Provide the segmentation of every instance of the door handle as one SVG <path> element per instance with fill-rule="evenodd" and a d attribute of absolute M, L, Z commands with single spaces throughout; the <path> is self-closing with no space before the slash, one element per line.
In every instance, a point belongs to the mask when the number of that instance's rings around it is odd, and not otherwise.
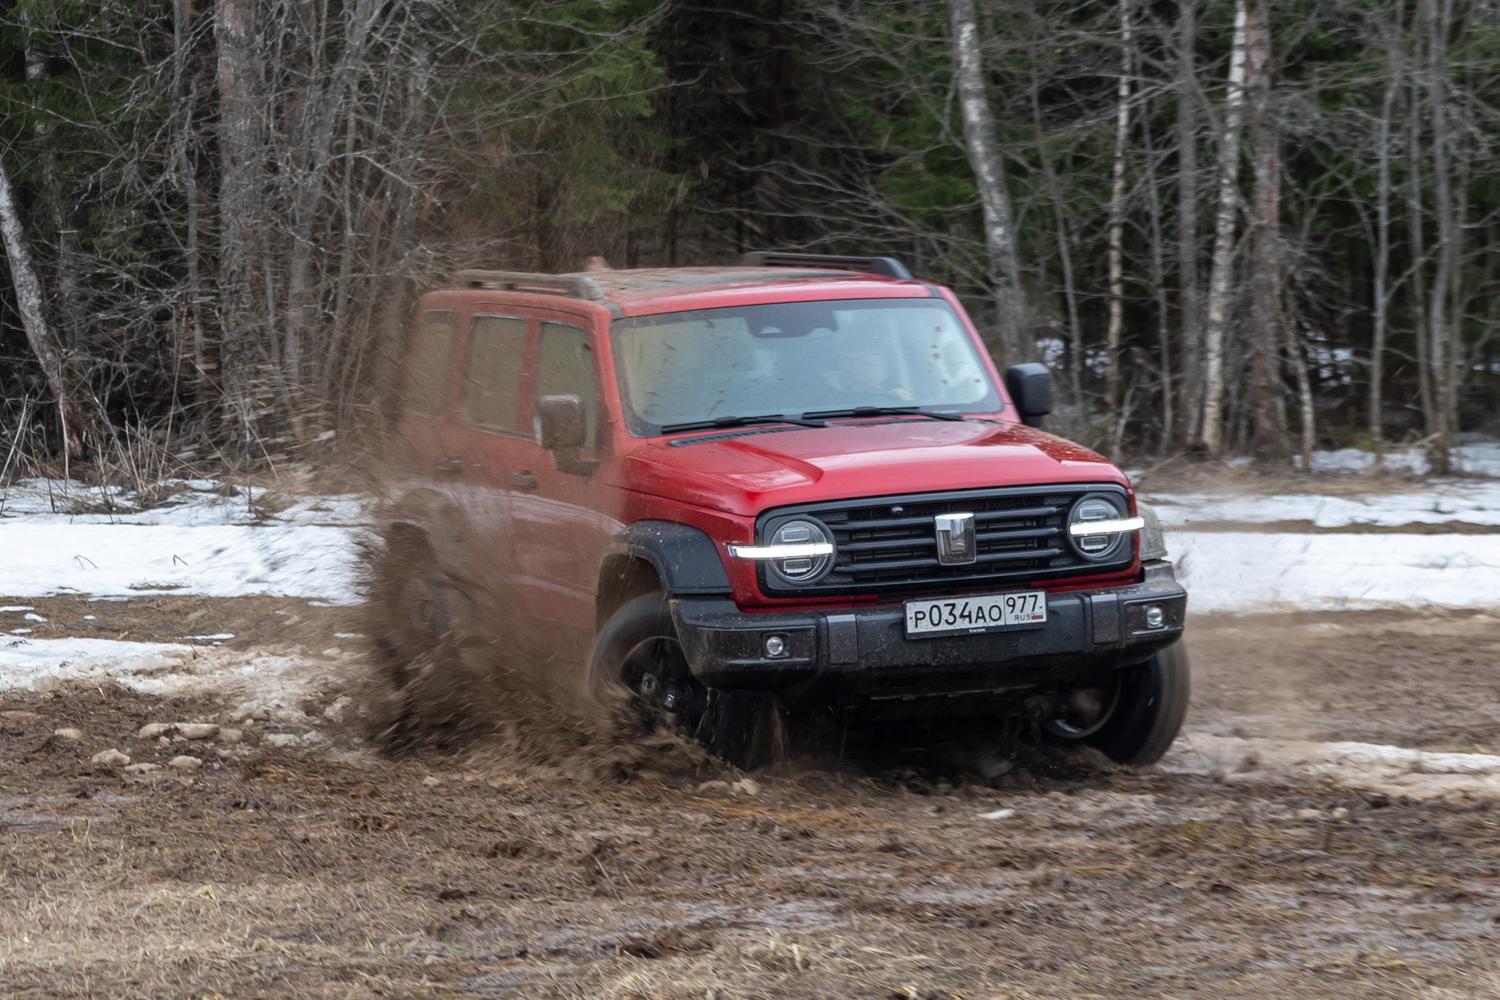
<path fill-rule="evenodd" d="M 510 483 L 513 488 L 527 492 L 533 492 L 537 490 L 539 483 L 538 476 L 528 471 L 517 472 L 510 475 Z"/>
<path fill-rule="evenodd" d="M 438 461 L 436 469 L 439 474 L 454 475 L 463 474 L 465 467 L 461 459 L 451 457 Z"/>

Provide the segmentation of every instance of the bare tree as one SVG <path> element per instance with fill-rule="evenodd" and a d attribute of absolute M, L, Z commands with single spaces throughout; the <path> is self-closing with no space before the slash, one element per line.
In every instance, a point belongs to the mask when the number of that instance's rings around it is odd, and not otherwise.
<path fill-rule="evenodd" d="M 1245 60 L 1247 4 L 1253 0 L 1237 0 L 1234 35 L 1230 58 L 1229 81 L 1218 153 L 1218 203 L 1205 335 L 1203 415 L 1200 424 L 1200 442 L 1210 453 L 1217 454 L 1223 449 L 1224 349 L 1232 293 L 1231 280 L 1234 252 L 1241 134 L 1245 96 Z"/>
<path fill-rule="evenodd" d="M 1434 471 L 1442 475 L 1450 471 L 1455 409 L 1456 361 L 1452 324 L 1457 320 L 1450 311 L 1451 285 L 1460 238 L 1454 204 L 1451 157 L 1453 137 L 1449 130 L 1447 40 L 1452 21 L 1452 0 L 1424 0 L 1421 10 L 1427 33 L 1427 64 L 1424 68 L 1427 101 L 1426 111 L 1430 121 L 1434 203 L 1437 231 L 1436 264 L 1428 297 L 1429 365 L 1433 385 L 1429 453 Z"/>
<path fill-rule="evenodd" d="M 989 264 L 989 279 L 1000 330 L 1001 354 L 1005 365 L 1020 361 L 1025 347 L 1022 334 L 1026 327 L 1026 310 L 1011 205 L 1006 183 L 1004 162 L 996 135 L 996 129 L 985 84 L 974 0 L 950 0 L 949 9 L 955 83 L 962 117 L 966 151 L 982 204 L 985 243 Z"/>
<path fill-rule="evenodd" d="M 1266 0 L 1246 0 L 1245 87 L 1249 98 L 1253 192 L 1248 222 L 1252 334 L 1251 357 L 1252 450 L 1261 457 L 1285 453 L 1286 443 L 1276 414 L 1279 409 L 1279 380 L 1274 378 L 1272 370 L 1282 323 L 1278 137 L 1272 98 L 1270 62 L 1271 56 L 1270 26 Z"/>
<path fill-rule="evenodd" d="M 1118 416 L 1121 407 L 1120 388 L 1120 351 L 1124 304 L 1123 241 L 1125 218 L 1126 158 L 1130 129 L 1131 77 L 1133 67 L 1131 13 L 1131 0 L 1119 0 L 1120 67 L 1116 90 L 1116 122 L 1108 228 L 1109 303 L 1106 342 L 1106 400 L 1110 415 Z M 1117 440 L 1113 450 L 1119 450 Z"/>
<path fill-rule="evenodd" d="M 1198 252 L 1198 128 L 1201 117 L 1196 58 L 1196 0 L 1179 0 L 1174 88 L 1177 102 L 1177 248 L 1179 296 L 1179 338 L 1183 348 L 1184 404 L 1180 409 L 1184 441 L 1195 439 L 1200 410 L 1202 379 L 1202 308 Z"/>
<path fill-rule="evenodd" d="M 38 361 L 58 407 L 61 431 L 66 451 L 73 456 L 81 455 L 84 424 L 82 412 L 69 384 L 61 353 L 45 320 L 43 292 L 24 233 L 8 172 L 0 160 L 0 235 L 3 239 L 18 310 L 27 339 Z"/>
<path fill-rule="evenodd" d="M 1375 455 L 1375 468 L 1379 467 L 1384 453 L 1384 398 L 1383 391 L 1386 344 L 1389 324 L 1390 291 L 1388 287 L 1391 251 L 1391 210 L 1392 190 L 1391 167 L 1392 121 L 1404 74 L 1403 46 L 1399 16 L 1394 30 L 1381 33 L 1386 42 L 1386 79 L 1375 137 L 1377 165 L 1376 184 L 1376 250 L 1373 279 L 1373 323 L 1370 363 L 1368 407 L 1368 430 Z"/>
<path fill-rule="evenodd" d="M 264 195 L 261 166 L 264 106 L 261 93 L 261 69 L 257 44 L 258 3 L 254 0 L 215 0 L 215 27 L 219 113 L 220 187 L 218 197 L 218 277 L 220 357 L 217 371 L 225 400 L 225 429 L 246 448 L 250 447 L 257 395 L 265 391 L 257 387 L 269 350 L 265 340 L 268 333 L 263 274 L 257 263 L 263 248 L 258 224 Z"/>

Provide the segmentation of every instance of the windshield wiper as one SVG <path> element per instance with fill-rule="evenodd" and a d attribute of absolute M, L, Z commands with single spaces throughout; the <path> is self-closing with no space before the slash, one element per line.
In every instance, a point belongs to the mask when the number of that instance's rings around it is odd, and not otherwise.
<path fill-rule="evenodd" d="M 805 412 L 801 416 L 808 419 L 912 415 L 947 421 L 962 421 L 966 419 L 962 414 L 935 411 L 906 406 L 860 406 L 843 409 L 835 409 Z"/>
<path fill-rule="evenodd" d="M 825 427 L 826 423 L 806 414 L 799 416 L 771 414 L 750 416 L 729 416 L 697 421 L 675 423 L 663 425 L 659 428 L 660 433 L 666 434 L 698 430 L 724 429 L 765 424 L 788 424 L 797 426 L 817 428 Z"/>

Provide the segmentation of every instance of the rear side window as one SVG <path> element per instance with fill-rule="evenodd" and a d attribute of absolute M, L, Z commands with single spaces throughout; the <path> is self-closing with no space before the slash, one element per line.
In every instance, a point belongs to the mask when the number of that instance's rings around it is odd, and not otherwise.
<path fill-rule="evenodd" d="M 552 395 L 577 395 L 583 403 L 587 434 L 585 448 L 597 449 L 601 413 L 599 389 L 594 367 L 593 352 L 586 332 L 578 328 L 558 323 L 544 322 L 541 327 L 541 335 L 538 368 L 537 396 Z"/>
<path fill-rule="evenodd" d="M 409 342 L 402 398 L 404 407 L 411 413 L 434 416 L 442 414 L 447 407 L 456 319 L 452 312 L 433 311 L 421 313 Z"/>
<path fill-rule="evenodd" d="M 485 428 L 513 432 L 521 430 L 519 414 L 527 325 L 526 320 L 512 317 L 476 316 L 473 323 L 464 375 L 463 412 L 468 421 Z"/>

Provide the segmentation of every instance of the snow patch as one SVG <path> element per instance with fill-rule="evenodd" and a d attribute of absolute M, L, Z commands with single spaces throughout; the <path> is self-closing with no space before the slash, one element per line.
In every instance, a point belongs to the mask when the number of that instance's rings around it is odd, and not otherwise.
<path fill-rule="evenodd" d="M 1455 797 L 1500 798 L 1500 755 L 1480 753 L 1436 752 L 1357 742 L 1326 743 L 1217 736 L 1196 733 L 1179 740 L 1160 767 L 1169 772 L 1199 774 L 1222 773 L 1229 782 L 1261 782 L 1294 779 L 1330 780 L 1345 787 L 1400 795 L 1419 800 Z"/>
<path fill-rule="evenodd" d="M 111 680 L 135 690 L 158 696 L 209 694 L 235 698 L 248 713 L 263 717 L 302 717 L 300 704 L 353 671 L 358 658 L 351 654 L 320 658 L 302 653 L 287 655 L 265 651 L 236 651 L 179 644 L 74 638 L 33 640 L 0 638 L 0 689 L 50 690 L 69 682 Z"/>
<path fill-rule="evenodd" d="M 6 556 L 0 563 L 0 593 L 25 597 L 70 592 L 112 597 L 178 593 L 224 597 L 260 595 L 319 598 L 343 605 L 357 600 L 356 536 L 360 529 L 304 526 L 251 527 L 234 525 L 187 527 L 151 525 L 68 524 L 46 522 L 0 523 L 0 549 Z"/>
<path fill-rule="evenodd" d="M 1457 471 L 1474 475 L 1500 478 L 1500 440 L 1478 435 L 1464 435 L 1457 446 L 1452 449 L 1451 456 Z M 1355 448 L 1346 448 L 1329 451 L 1315 451 L 1312 456 L 1311 467 L 1314 472 L 1366 473 L 1375 467 L 1374 452 Z M 1385 453 L 1382 465 L 1386 470 L 1424 476 L 1430 473 L 1431 465 L 1424 451 L 1418 448 L 1405 448 Z M 1293 458 L 1299 466 L 1301 460 Z"/>
<path fill-rule="evenodd" d="M 1189 593 L 1189 609 L 1196 612 L 1287 609 L 1336 610 L 1396 606 L 1440 605 L 1457 608 L 1500 605 L 1500 535 L 1306 534 L 1177 531 L 1167 533 L 1168 551 L 1177 564 L 1177 576 Z"/>
<path fill-rule="evenodd" d="M 1500 526 L 1500 482 L 1461 482 L 1445 481 L 1420 492 L 1350 496 L 1285 494 L 1253 495 L 1234 495 L 1154 493 L 1144 496 L 1165 527 L 1183 527 L 1197 524 L 1230 522 L 1256 524 L 1284 521 L 1306 521 L 1319 528 L 1337 528 L 1360 525 L 1393 526 L 1458 522 L 1479 525 Z"/>

